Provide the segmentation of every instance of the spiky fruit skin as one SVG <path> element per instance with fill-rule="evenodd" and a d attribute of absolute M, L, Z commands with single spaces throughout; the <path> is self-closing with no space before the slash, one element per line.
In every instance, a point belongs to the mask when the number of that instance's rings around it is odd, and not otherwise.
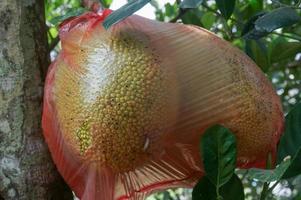
<path fill-rule="evenodd" d="M 106 10 L 103 14 L 88 13 L 65 22 L 59 31 L 62 43 L 62 50 L 50 67 L 46 80 L 43 119 L 44 134 L 54 160 L 61 174 L 78 196 L 85 200 L 142 199 L 155 190 L 179 186 L 189 187 L 193 185 L 197 179 L 204 174 L 198 148 L 201 136 L 205 129 L 214 124 L 221 124 L 231 129 L 236 134 L 238 149 L 238 167 L 264 167 L 268 153 L 274 154 L 283 126 L 283 116 L 280 102 L 271 85 L 264 75 L 251 60 L 240 51 L 211 33 L 199 28 L 177 24 L 161 23 L 135 16 L 130 17 L 106 31 L 100 24 L 110 11 Z"/>

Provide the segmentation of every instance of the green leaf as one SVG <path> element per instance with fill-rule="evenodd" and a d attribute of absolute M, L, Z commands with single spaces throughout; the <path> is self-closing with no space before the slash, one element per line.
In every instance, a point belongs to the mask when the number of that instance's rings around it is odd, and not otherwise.
<path fill-rule="evenodd" d="M 271 54 L 271 60 L 272 62 L 276 62 L 292 58 L 294 58 L 296 54 L 300 52 L 301 50 L 301 43 L 299 42 L 287 42 L 285 39 L 283 42 L 279 42 L 274 45 Z"/>
<path fill-rule="evenodd" d="M 204 28 L 209 29 L 210 29 L 216 20 L 216 19 L 215 15 L 211 12 L 207 12 L 202 16 L 201 21 L 204 27 Z"/>
<path fill-rule="evenodd" d="M 180 3 L 180 8 L 184 9 L 193 8 L 198 8 L 201 4 L 203 1 L 204 0 L 185 0 Z"/>
<path fill-rule="evenodd" d="M 198 11 L 194 10 L 190 10 L 187 12 L 182 16 L 181 17 L 182 22 L 185 24 L 192 24 L 198 26 L 202 26 L 202 25 L 199 15 Z"/>
<path fill-rule="evenodd" d="M 246 43 L 246 48 L 245 50 L 248 56 L 251 57 L 254 62 L 261 68 L 263 72 L 267 72 L 269 68 L 270 64 L 269 62 L 267 48 L 264 43 L 260 40 L 247 40 Z"/>
<path fill-rule="evenodd" d="M 266 35 L 268 33 L 264 32 L 256 31 L 255 28 L 255 21 L 259 18 L 266 14 L 266 12 L 260 12 L 255 15 L 251 17 L 245 25 L 242 31 L 241 35 L 246 39 L 258 39 Z"/>
<path fill-rule="evenodd" d="M 134 0 L 132 1 L 131 1 L 126 4 L 112 13 L 104 20 L 103 25 L 105 29 L 111 28 L 110 27 L 114 24 L 115 24 L 128 17 L 140 9 L 152 0 Z"/>
<path fill-rule="evenodd" d="M 225 19 L 228 20 L 232 14 L 234 10 L 235 6 L 235 0 L 215 0 L 218 8 L 223 16 L 224 16 Z"/>
<path fill-rule="evenodd" d="M 201 140 L 201 151 L 206 175 L 213 184 L 219 188 L 227 182 L 232 176 L 234 172 L 236 165 L 236 154 L 237 156 L 236 147 L 236 143 L 235 137 L 230 130 L 220 125 L 215 125 L 206 130 Z"/>
<path fill-rule="evenodd" d="M 241 181 L 236 174 L 233 174 L 233 175 L 229 181 L 220 188 L 220 196 L 222 196 L 223 200 L 244 200 L 244 195 L 243 186 Z M 217 199 L 216 192 L 216 187 L 211 183 L 209 179 L 205 176 L 200 180 L 194 188 L 192 194 L 192 200 L 215 200 Z"/>
<path fill-rule="evenodd" d="M 262 182 L 268 182 L 277 181 L 281 179 L 289 167 L 291 163 L 291 159 L 289 158 L 287 158 L 278 165 L 275 169 L 271 170 L 260 169 L 254 168 L 249 169 L 248 174 L 248 176 L 252 179 L 256 179 Z"/>
<path fill-rule="evenodd" d="M 270 13 L 261 12 L 252 17 L 247 23 L 244 28 L 242 32 L 243 37 L 247 39 L 258 39 L 267 35 L 276 29 L 284 27 L 290 26 L 301 21 L 301 18 L 293 8 L 287 7 L 282 7 L 269 12 Z"/>
<path fill-rule="evenodd" d="M 294 176 L 300 173 L 301 173 L 301 158 L 300 154 L 301 142 L 301 103 L 300 103 L 294 107 L 289 113 L 286 117 L 285 122 L 285 129 L 284 133 L 281 138 L 280 141 L 278 148 L 277 157 L 277 161 L 278 163 L 286 157 L 289 156 L 293 157 L 293 161 L 292 168 L 290 168 L 288 173 L 286 173 L 284 177 L 286 178 Z"/>
<path fill-rule="evenodd" d="M 57 25 L 61 22 L 71 17 L 79 16 L 80 15 L 87 11 L 87 9 L 83 8 L 74 8 L 69 10 L 68 10 L 65 15 L 60 16 L 56 17 L 55 17 L 49 21 L 52 24 L 56 26 Z"/>
<path fill-rule="evenodd" d="M 301 21 L 301 18 L 297 13 L 295 9 L 288 7 L 282 7 L 277 9 L 276 9 L 269 13 L 257 19 L 255 23 L 255 28 L 257 31 L 270 33 L 276 29 L 283 27 L 290 26 L 296 23 Z"/>

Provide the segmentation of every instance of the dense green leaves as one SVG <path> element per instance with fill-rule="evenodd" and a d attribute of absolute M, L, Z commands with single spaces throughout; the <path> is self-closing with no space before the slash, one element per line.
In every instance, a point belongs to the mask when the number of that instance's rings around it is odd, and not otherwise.
<path fill-rule="evenodd" d="M 104 28 L 107 29 L 114 24 L 117 23 L 122 20 L 131 15 L 140 9 L 148 3 L 151 1 L 149 0 L 136 0 L 134 1 L 130 1 L 126 4 L 112 13 L 107 17 L 103 23 Z"/>
<path fill-rule="evenodd" d="M 183 0 L 180 5 L 180 7 L 184 9 L 191 8 L 196 8 L 200 6 L 203 1 L 204 0 Z"/>
<path fill-rule="evenodd" d="M 287 156 L 291 156 L 293 159 L 293 163 L 289 170 L 285 175 L 285 178 L 291 177 L 301 173 L 301 158 L 300 154 L 301 142 L 301 104 L 299 104 L 293 108 L 286 117 L 285 126 L 285 131 L 280 141 L 279 148 L 278 146 L 277 161 L 278 163 L 282 160 Z"/>
<path fill-rule="evenodd" d="M 240 179 L 238 178 L 236 174 L 233 174 L 233 175 L 230 180 L 219 189 L 219 193 L 223 200 L 244 200 L 244 195 L 243 186 Z M 210 181 L 207 177 L 203 177 L 197 184 L 194 188 L 192 194 L 192 199 L 195 200 L 216 200 L 217 198 L 216 192 L 216 188 Z"/>
<path fill-rule="evenodd" d="M 287 158 L 282 162 L 274 169 L 270 170 L 259 169 L 255 168 L 249 169 L 248 174 L 249 178 L 254 179 L 256 179 L 262 182 L 269 182 L 276 181 L 280 180 L 289 167 L 291 163 L 291 159 Z"/>
<path fill-rule="evenodd" d="M 206 130 L 201 140 L 201 151 L 206 175 L 212 183 L 218 187 L 222 186 L 224 184 L 231 178 L 236 166 L 236 143 L 235 136 L 231 133 L 229 129 L 219 125 L 216 125 Z"/>
<path fill-rule="evenodd" d="M 58 25 L 61 22 L 71 17 L 74 17 L 82 14 L 88 10 L 84 8 L 73 8 L 75 9 L 70 9 L 70 10 L 66 12 L 66 14 L 59 16 L 56 17 L 50 20 L 49 22 L 54 25 Z"/>
<path fill-rule="evenodd" d="M 296 10 L 290 7 L 283 7 L 276 9 L 268 13 L 262 12 L 257 14 L 250 19 L 246 24 L 242 33 L 243 36 L 248 39 L 258 39 L 269 34 L 271 32 L 279 28 L 289 26 L 301 21 L 301 17 L 297 14 Z"/>
<path fill-rule="evenodd" d="M 217 6 L 221 13 L 227 21 L 228 18 L 229 19 L 233 12 L 235 7 L 235 0 L 216 0 L 216 2 Z"/>

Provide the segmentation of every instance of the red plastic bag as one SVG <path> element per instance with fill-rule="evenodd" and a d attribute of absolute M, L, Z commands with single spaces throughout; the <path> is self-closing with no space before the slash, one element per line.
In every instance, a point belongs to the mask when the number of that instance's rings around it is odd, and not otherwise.
<path fill-rule="evenodd" d="M 268 153 L 274 153 L 282 130 L 283 118 L 281 104 L 271 85 L 254 63 L 240 51 L 208 31 L 192 26 L 158 22 L 137 16 L 132 16 L 106 30 L 102 26 L 103 19 L 111 12 L 106 9 L 102 14 L 88 13 L 68 20 L 61 25 L 60 30 L 62 49 L 56 60 L 51 65 L 46 79 L 43 119 L 44 134 L 55 162 L 59 171 L 78 197 L 85 200 L 142 199 L 154 191 L 173 187 L 192 187 L 203 174 L 203 170 L 198 147 L 201 136 L 205 129 L 214 124 L 221 124 L 231 129 L 236 134 L 238 149 L 238 167 L 263 167 Z"/>

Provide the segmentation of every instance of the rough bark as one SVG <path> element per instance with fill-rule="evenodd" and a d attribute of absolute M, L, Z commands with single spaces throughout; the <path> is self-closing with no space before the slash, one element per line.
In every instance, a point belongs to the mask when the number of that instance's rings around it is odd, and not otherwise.
<path fill-rule="evenodd" d="M 72 199 L 72 195 L 57 172 L 51 158 L 46 145 L 43 139 L 41 127 L 42 100 L 43 92 L 43 82 L 49 61 L 47 53 L 47 40 L 44 15 L 44 0 L 0 0 L 0 17 L 1 21 L 0 26 L 0 198 L 8 199 L 27 199 L 31 200 L 56 199 Z"/>

